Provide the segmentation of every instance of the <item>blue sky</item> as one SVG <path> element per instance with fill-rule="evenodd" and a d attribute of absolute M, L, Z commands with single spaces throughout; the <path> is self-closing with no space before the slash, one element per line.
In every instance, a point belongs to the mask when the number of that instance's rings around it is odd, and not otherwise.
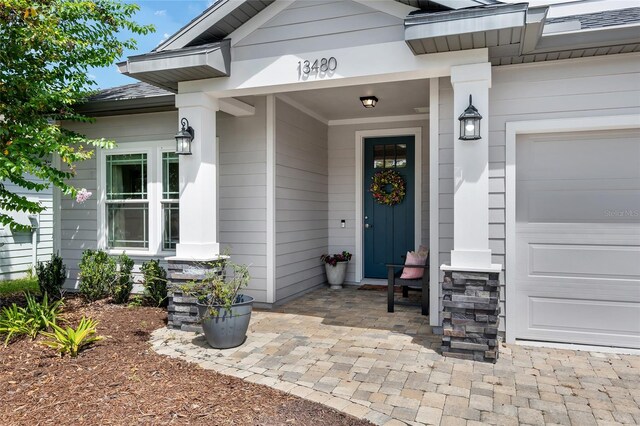
<path fill-rule="evenodd" d="M 138 43 L 137 51 L 125 51 L 120 61 L 133 54 L 149 52 L 165 39 L 174 33 L 204 10 L 211 4 L 213 0 L 126 0 L 140 6 L 140 10 L 135 17 L 135 21 L 141 24 L 153 24 L 157 31 L 146 36 L 134 35 Z M 138 82 L 131 78 L 120 74 L 115 65 L 108 68 L 93 69 L 89 72 L 94 76 L 99 88 L 105 88 Z M 133 37 L 130 33 L 121 33 L 124 39 Z"/>

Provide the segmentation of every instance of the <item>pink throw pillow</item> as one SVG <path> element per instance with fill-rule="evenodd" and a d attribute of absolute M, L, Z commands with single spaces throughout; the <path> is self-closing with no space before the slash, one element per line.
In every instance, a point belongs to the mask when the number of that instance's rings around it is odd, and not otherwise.
<path fill-rule="evenodd" d="M 412 251 L 408 251 L 406 258 L 405 265 L 425 265 L 426 261 L 427 255 L 422 256 L 418 253 Z M 418 279 L 423 277 L 424 272 L 424 268 L 404 268 L 400 278 L 403 279 Z"/>

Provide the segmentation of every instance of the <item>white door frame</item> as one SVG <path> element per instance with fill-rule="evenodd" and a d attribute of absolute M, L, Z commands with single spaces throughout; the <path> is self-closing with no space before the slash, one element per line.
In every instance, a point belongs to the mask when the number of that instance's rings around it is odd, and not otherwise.
<path fill-rule="evenodd" d="M 414 172 L 415 174 L 414 237 L 416 244 L 421 244 L 422 238 L 422 127 L 387 129 L 356 131 L 355 135 L 356 169 L 355 175 L 356 179 L 355 198 L 356 196 L 356 211 L 355 225 L 356 229 L 355 272 L 355 281 L 359 283 L 363 278 L 364 265 L 363 258 L 364 236 L 363 228 L 364 202 L 364 142 L 366 138 L 377 137 L 414 136 L 415 140 L 414 146 L 415 166 Z"/>
<path fill-rule="evenodd" d="M 640 114 L 635 114 L 624 115 L 592 117 L 583 117 L 510 122 L 506 122 L 506 168 L 505 172 L 506 224 L 505 288 L 506 318 L 505 330 L 507 343 L 516 343 L 516 316 L 509 317 L 510 312 L 515 311 L 516 287 L 515 283 L 509 283 L 510 278 L 516 275 L 516 179 L 516 144 L 517 136 L 525 134 L 554 133 L 584 131 L 611 130 L 640 128 Z"/>

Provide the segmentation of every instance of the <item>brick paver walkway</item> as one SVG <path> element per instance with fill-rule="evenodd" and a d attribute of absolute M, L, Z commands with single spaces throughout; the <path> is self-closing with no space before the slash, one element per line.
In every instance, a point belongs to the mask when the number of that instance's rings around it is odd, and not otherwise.
<path fill-rule="evenodd" d="M 203 367 L 273 387 L 371 421 L 376 424 L 441 424 L 445 425 L 504 424 L 556 424 L 584 426 L 594 424 L 640 424 L 640 356 L 620 355 L 502 345 L 498 364 L 491 364 L 442 358 L 438 353 L 439 337 L 431 335 L 427 317 L 420 316 L 418 307 L 397 307 L 396 313 L 386 313 L 386 293 L 348 288 L 340 291 L 319 290 L 279 308 L 277 312 L 257 311 L 253 313 L 247 341 L 241 347 L 227 350 L 215 350 L 208 347 L 203 337 L 193 333 L 162 329 L 155 331 L 150 342 L 158 353 L 194 362 Z"/>

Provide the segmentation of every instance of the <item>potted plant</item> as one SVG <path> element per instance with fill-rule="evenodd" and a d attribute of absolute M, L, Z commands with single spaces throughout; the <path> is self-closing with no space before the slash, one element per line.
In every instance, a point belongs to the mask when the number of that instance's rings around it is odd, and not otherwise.
<path fill-rule="evenodd" d="M 252 312 L 253 298 L 239 292 L 249 284 L 250 277 L 247 266 L 226 262 L 226 269 L 210 273 L 202 280 L 185 285 L 182 289 L 184 293 L 197 298 L 197 307 L 201 323 L 206 340 L 211 347 L 218 349 L 225 349 L 239 346 L 244 343 Z"/>
<path fill-rule="evenodd" d="M 344 251 L 341 253 L 331 255 L 325 254 L 321 256 L 321 259 L 324 263 L 328 282 L 331 286 L 330 289 L 341 289 L 344 282 L 345 281 L 347 265 L 352 256 L 350 252 Z"/>

